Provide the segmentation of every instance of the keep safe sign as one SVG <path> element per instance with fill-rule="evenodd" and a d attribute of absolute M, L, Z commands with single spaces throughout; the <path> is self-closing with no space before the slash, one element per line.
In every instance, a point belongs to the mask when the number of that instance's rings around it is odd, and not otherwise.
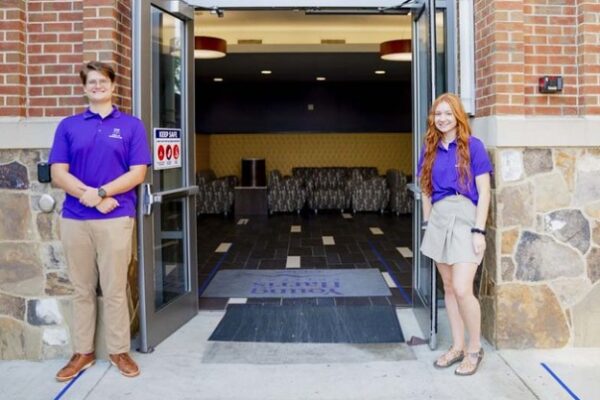
<path fill-rule="evenodd" d="M 181 140 L 182 134 L 181 129 L 169 128 L 154 128 L 154 169 L 158 170 L 176 168 L 181 168 L 182 164 L 181 160 L 182 156 Z"/>

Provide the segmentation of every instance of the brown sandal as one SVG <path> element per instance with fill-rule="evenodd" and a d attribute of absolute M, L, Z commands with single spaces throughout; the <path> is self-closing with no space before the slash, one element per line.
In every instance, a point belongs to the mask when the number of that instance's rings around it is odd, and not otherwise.
<path fill-rule="evenodd" d="M 484 351 L 482 347 L 478 352 L 466 353 L 463 360 L 455 371 L 455 374 L 459 376 L 469 376 L 475 374 L 484 356 Z"/>
<path fill-rule="evenodd" d="M 433 363 L 434 367 L 440 369 L 447 368 L 458 362 L 462 361 L 464 357 L 464 352 L 461 350 L 454 349 L 451 347 L 448 351 L 441 356 Z"/>

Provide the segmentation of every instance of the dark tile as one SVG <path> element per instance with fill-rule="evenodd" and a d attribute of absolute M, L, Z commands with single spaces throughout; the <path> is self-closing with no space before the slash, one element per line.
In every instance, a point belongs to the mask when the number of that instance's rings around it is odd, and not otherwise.
<path fill-rule="evenodd" d="M 288 255 L 291 256 L 312 256 L 312 249 L 309 247 L 290 247 L 288 251 Z"/>
<path fill-rule="evenodd" d="M 286 267 L 287 260 L 283 259 L 263 259 L 262 261 L 261 259 L 259 264 L 258 269 L 285 269 Z"/>
<path fill-rule="evenodd" d="M 365 260 L 364 256 L 360 253 L 354 253 L 350 254 L 342 254 L 340 255 L 340 259 L 342 263 L 360 263 L 365 261 Z"/>
<path fill-rule="evenodd" d="M 199 297 L 199 308 L 202 310 L 223 310 L 225 309 L 229 299 L 227 298 L 209 298 Z"/>

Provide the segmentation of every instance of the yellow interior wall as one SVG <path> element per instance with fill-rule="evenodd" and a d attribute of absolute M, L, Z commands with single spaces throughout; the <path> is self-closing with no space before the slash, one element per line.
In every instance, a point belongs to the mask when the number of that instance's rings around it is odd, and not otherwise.
<path fill-rule="evenodd" d="M 347 166 L 376 166 L 381 175 L 391 168 L 399 169 L 408 174 L 412 173 L 412 135 L 396 133 L 367 134 L 231 134 L 197 135 L 197 169 L 205 169 L 208 165 L 217 176 L 230 175 L 241 175 L 241 158 L 265 157 L 267 170 L 278 169 L 284 174 L 291 174 L 292 167 Z"/>
<path fill-rule="evenodd" d="M 206 135 L 196 135 L 196 171 L 201 170 L 210 169 L 209 147 L 210 149 L 210 136 Z"/>

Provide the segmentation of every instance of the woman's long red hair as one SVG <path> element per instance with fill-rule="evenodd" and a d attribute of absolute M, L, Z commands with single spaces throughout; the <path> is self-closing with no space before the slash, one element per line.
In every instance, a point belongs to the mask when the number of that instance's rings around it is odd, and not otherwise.
<path fill-rule="evenodd" d="M 426 195 L 431 196 L 433 191 L 432 176 L 432 170 L 436 153 L 436 149 L 443 137 L 443 133 L 437 130 L 435 123 L 435 111 L 440 103 L 445 102 L 449 105 L 457 122 L 456 134 L 457 150 L 457 163 L 459 175 L 459 187 L 467 189 L 471 178 L 470 165 L 469 140 L 471 132 L 466 113 L 458 96 L 451 93 L 444 93 L 437 98 L 433 103 L 429 112 L 427 122 L 427 130 L 425 140 L 425 150 L 423 164 L 420 177 L 421 189 Z"/>

